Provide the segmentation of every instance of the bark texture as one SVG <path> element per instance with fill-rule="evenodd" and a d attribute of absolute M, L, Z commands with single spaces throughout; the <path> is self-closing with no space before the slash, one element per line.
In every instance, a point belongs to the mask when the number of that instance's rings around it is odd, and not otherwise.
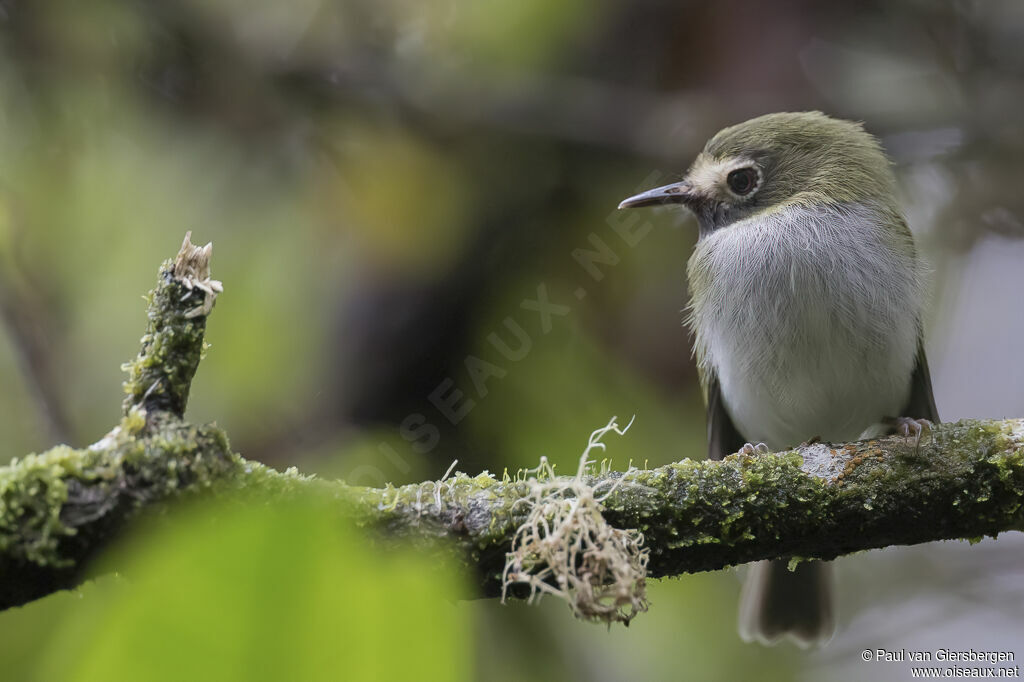
<path fill-rule="evenodd" d="M 190 384 L 202 355 L 205 323 L 221 285 L 209 276 L 209 247 L 193 247 L 187 238 L 177 259 L 164 263 L 148 304 L 149 323 L 139 356 L 129 364 L 124 417 L 108 435 L 85 450 L 62 446 L 0 466 L 0 610 L 79 583 L 89 559 L 144 509 L 163 509 L 170 500 L 193 494 L 234 495 L 263 502 L 318 495 L 336 508 L 337 513 L 377 532 L 446 547 L 478 575 L 483 595 L 499 595 L 507 556 L 517 531 L 530 514 L 528 500 L 538 481 L 525 474 L 506 479 L 457 473 L 447 479 L 400 487 L 362 488 L 271 469 L 231 452 L 225 433 L 214 425 L 195 426 L 183 419 Z M 601 497 L 603 521 L 615 528 L 639 530 L 649 554 L 647 578 L 710 570 L 767 558 L 826 559 L 865 549 L 959 538 L 972 539 L 1024 528 L 1024 419 L 997 421 L 966 421 L 938 426 L 918 444 L 898 437 L 838 445 L 816 444 L 788 452 L 756 456 L 733 455 L 720 462 L 685 459 L 663 467 L 583 476 L 585 484 L 612 493 Z"/>

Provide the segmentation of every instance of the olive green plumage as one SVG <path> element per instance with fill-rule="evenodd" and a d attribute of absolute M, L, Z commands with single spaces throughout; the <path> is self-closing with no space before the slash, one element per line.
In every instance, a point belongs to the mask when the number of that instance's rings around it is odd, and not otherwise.
<path fill-rule="evenodd" d="M 721 130 L 706 145 L 703 153 L 719 161 L 742 156 L 763 165 L 766 176 L 772 179 L 756 195 L 757 204 L 762 207 L 777 208 L 793 205 L 815 206 L 825 203 L 875 201 L 897 210 L 895 180 L 890 163 L 876 138 L 865 132 L 860 123 L 830 118 L 819 111 L 767 114 Z"/>

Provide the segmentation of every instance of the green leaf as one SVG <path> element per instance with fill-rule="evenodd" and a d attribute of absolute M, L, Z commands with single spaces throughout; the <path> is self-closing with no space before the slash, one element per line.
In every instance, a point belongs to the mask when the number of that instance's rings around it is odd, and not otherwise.
<path fill-rule="evenodd" d="M 86 598 L 74 607 L 55 638 L 39 678 L 76 681 L 147 680 L 188 681 L 383 680 L 469 679 L 467 612 L 453 603 L 463 581 L 456 571 L 411 548 L 374 549 L 363 536 L 323 508 L 254 509 L 201 506 L 158 527 L 152 524 L 107 560 L 128 578 L 109 593 L 86 592 Z"/>

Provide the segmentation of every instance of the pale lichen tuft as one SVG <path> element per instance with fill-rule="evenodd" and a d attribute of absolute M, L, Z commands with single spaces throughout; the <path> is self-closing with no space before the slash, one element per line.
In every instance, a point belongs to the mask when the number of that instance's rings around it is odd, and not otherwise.
<path fill-rule="evenodd" d="M 189 319 L 200 316 L 208 316 L 211 312 L 218 294 L 224 290 L 221 281 L 211 279 L 210 262 L 212 251 L 212 242 L 208 242 L 205 246 L 200 247 L 191 243 L 191 230 L 185 236 L 182 246 L 174 262 L 173 276 L 191 293 L 192 289 L 197 289 L 205 293 L 202 303 L 184 314 Z"/>
<path fill-rule="evenodd" d="M 609 431 L 623 435 L 631 424 L 621 429 L 614 418 L 606 426 L 593 432 L 580 458 L 576 476 L 569 478 L 556 478 L 553 467 L 543 456 L 539 466 L 527 473 L 534 474 L 526 479 L 528 493 L 515 504 L 528 506 L 526 518 L 516 530 L 502 576 L 502 598 L 504 602 L 511 585 L 528 585 L 530 602 L 548 594 L 564 599 L 578 618 L 604 623 L 621 622 L 627 625 L 636 615 L 647 610 L 646 581 L 649 550 L 645 547 L 643 534 L 639 530 L 614 528 L 602 515 L 602 504 L 635 468 L 616 478 L 602 478 L 595 485 L 588 481 L 592 450 L 606 448 L 601 440 Z"/>

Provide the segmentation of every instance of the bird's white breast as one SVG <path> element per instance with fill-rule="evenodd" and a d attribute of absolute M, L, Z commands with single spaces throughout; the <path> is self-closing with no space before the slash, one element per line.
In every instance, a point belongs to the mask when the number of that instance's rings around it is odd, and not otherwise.
<path fill-rule="evenodd" d="M 726 408 L 740 433 L 751 442 L 763 441 L 773 449 L 790 447 L 816 436 L 832 442 L 856 439 L 886 417 L 896 417 L 908 399 L 919 334 L 918 326 L 923 302 L 918 265 L 909 244 L 893 238 L 892 228 L 879 229 L 882 212 L 871 206 L 855 205 L 822 209 L 791 207 L 767 216 L 756 216 L 718 230 L 699 241 L 689 265 L 692 298 L 690 319 L 700 363 L 717 374 Z"/>

